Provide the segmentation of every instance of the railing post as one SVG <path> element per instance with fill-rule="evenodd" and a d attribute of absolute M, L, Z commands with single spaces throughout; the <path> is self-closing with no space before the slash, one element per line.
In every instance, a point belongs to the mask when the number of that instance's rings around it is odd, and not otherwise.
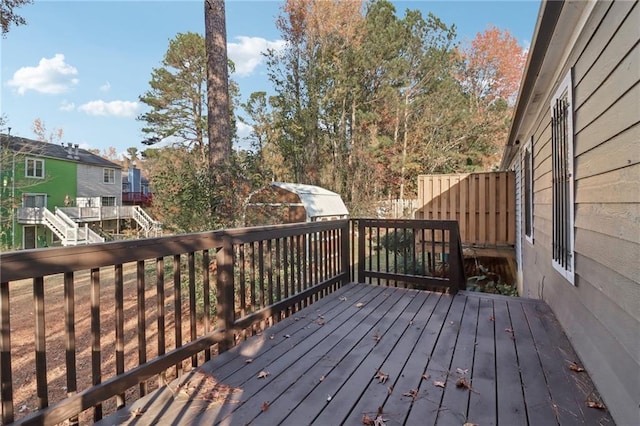
<path fill-rule="evenodd" d="M 14 419 L 12 379 L 11 354 L 10 308 L 9 287 L 9 282 L 2 282 L 0 285 L 0 392 L 2 411 L 2 423 L 7 424 L 12 423 Z"/>
<path fill-rule="evenodd" d="M 217 292 L 217 306 L 218 328 L 224 330 L 225 339 L 219 345 L 219 352 L 223 352 L 233 347 L 234 339 L 233 329 L 234 321 L 234 287 L 233 264 L 233 246 L 230 236 L 222 236 L 222 247 L 218 249 L 216 254 L 217 270 L 216 284 Z"/>
<path fill-rule="evenodd" d="M 451 290 L 454 295 L 457 291 L 466 289 L 466 285 L 464 273 L 464 263 L 461 243 L 458 222 L 453 222 L 450 232 L 449 277 L 451 284 Z"/>
<path fill-rule="evenodd" d="M 340 282 L 343 284 L 347 284 L 351 280 L 350 249 L 350 231 L 350 221 L 346 220 L 345 224 L 341 230 L 341 251 L 342 272 L 347 277 Z"/>
<path fill-rule="evenodd" d="M 358 222 L 358 267 L 358 271 L 357 282 L 364 283 L 365 259 L 365 227 L 363 219 L 359 219 Z"/>

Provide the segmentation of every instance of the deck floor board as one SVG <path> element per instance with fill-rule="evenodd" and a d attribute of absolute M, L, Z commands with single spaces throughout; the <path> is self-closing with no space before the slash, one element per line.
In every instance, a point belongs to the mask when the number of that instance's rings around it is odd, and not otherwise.
<path fill-rule="evenodd" d="M 174 382 L 102 420 L 99 424 L 251 425 L 363 425 L 363 415 L 373 419 L 380 413 L 385 425 L 459 425 L 469 422 L 483 425 L 614 424 L 607 412 L 586 407 L 586 399 L 598 398 L 587 374 L 570 371 L 567 363 L 579 361 L 551 311 L 544 302 L 463 292 L 451 295 L 363 284 L 349 284 L 220 355 Z M 208 379 L 236 389 L 222 399 L 206 398 Z M 177 392 L 181 385 L 202 388 L 185 396 Z M 464 378 L 472 389 L 455 386 L 459 378 Z M 381 381 L 377 371 L 389 376 Z M 261 372 L 268 372 L 267 377 L 259 377 Z"/>

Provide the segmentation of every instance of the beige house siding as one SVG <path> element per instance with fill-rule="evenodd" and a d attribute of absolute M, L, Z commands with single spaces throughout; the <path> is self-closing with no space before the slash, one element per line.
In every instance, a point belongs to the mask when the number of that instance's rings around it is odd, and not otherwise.
<path fill-rule="evenodd" d="M 534 239 L 532 243 L 521 237 L 523 260 L 523 296 L 543 299 L 550 304 L 619 425 L 637 424 L 640 419 L 640 104 L 640 9 L 638 2 L 616 1 L 595 4 L 565 3 L 563 13 L 573 7 L 581 7 L 590 14 L 573 45 L 566 47 L 566 61 L 555 65 L 556 79 L 544 90 L 536 84 L 537 96 L 544 96 L 531 119 L 519 130 L 525 138 L 533 137 Z M 574 214 L 575 286 L 552 267 L 553 209 L 550 101 L 563 77 L 572 71 L 574 134 Z M 510 162 L 520 161 L 520 151 Z M 551 42 L 549 49 L 559 49 Z"/>
<path fill-rule="evenodd" d="M 77 173 L 78 188 L 77 193 L 77 197 L 116 197 L 116 205 L 122 205 L 122 171 L 118 168 L 114 168 L 115 172 L 115 182 L 112 184 L 105 184 L 103 181 L 103 171 L 105 167 L 101 166 L 82 164 L 78 164 Z"/>

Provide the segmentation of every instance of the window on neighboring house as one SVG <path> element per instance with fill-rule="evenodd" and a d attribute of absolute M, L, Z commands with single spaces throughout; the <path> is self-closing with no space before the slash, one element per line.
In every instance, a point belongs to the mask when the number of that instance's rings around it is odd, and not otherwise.
<path fill-rule="evenodd" d="M 32 194 L 24 193 L 23 196 L 23 207 L 27 207 L 31 208 L 38 207 L 47 207 L 47 194 Z"/>
<path fill-rule="evenodd" d="M 110 184 L 114 184 L 115 182 L 115 169 L 106 168 L 104 169 L 103 170 L 103 183 Z"/>
<path fill-rule="evenodd" d="M 42 159 L 30 158 L 26 158 L 25 173 L 26 177 L 35 178 L 44 178 L 44 160 Z"/>
<path fill-rule="evenodd" d="M 104 207 L 111 206 L 115 206 L 116 204 L 116 197 L 109 196 L 107 197 L 101 197 L 101 205 Z"/>
<path fill-rule="evenodd" d="M 524 177 L 523 175 L 524 183 L 524 225 L 525 235 L 529 242 L 533 243 L 533 166 L 533 155 L 532 151 L 533 141 L 533 135 L 529 144 L 524 148 L 523 163 Z"/>
<path fill-rule="evenodd" d="M 552 157 L 552 207 L 553 211 L 552 240 L 552 253 L 553 265 L 570 283 L 574 285 L 574 191 L 573 168 L 574 161 L 573 152 L 573 109 L 571 69 L 555 94 L 551 102 Z"/>

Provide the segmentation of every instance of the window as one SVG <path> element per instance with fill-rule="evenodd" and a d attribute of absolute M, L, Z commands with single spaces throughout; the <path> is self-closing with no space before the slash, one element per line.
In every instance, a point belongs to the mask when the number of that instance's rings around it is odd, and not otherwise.
<path fill-rule="evenodd" d="M 574 218 L 573 143 L 573 109 L 571 71 L 570 70 L 551 101 L 552 163 L 552 204 L 553 214 L 552 237 L 552 259 L 553 265 L 570 283 L 574 285 Z"/>
<path fill-rule="evenodd" d="M 115 169 L 106 168 L 104 169 L 103 170 L 103 183 L 110 184 L 114 184 L 115 182 Z"/>
<path fill-rule="evenodd" d="M 533 135 L 529 144 L 524 148 L 523 163 L 524 177 L 523 175 L 524 183 L 523 181 L 524 191 L 524 224 L 525 236 L 529 242 L 533 243 L 533 176 L 532 178 L 533 170 L 533 155 L 532 151 L 533 141 Z"/>
<path fill-rule="evenodd" d="M 34 208 L 47 207 L 47 194 L 32 194 L 24 193 L 23 196 L 23 207 Z"/>
<path fill-rule="evenodd" d="M 25 173 L 26 177 L 35 178 L 39 178 L 44 179 L 44 160 L 40 159 L 32 158 L 26 158 Z"/>
<path fill-rule="evenodd" d="M 104 207 L 111 206 L 115 206 L 116 204 L 116 197 L 111 196 L 107 196 L 105 197 L 101 197 L 101 205 Z"/>

